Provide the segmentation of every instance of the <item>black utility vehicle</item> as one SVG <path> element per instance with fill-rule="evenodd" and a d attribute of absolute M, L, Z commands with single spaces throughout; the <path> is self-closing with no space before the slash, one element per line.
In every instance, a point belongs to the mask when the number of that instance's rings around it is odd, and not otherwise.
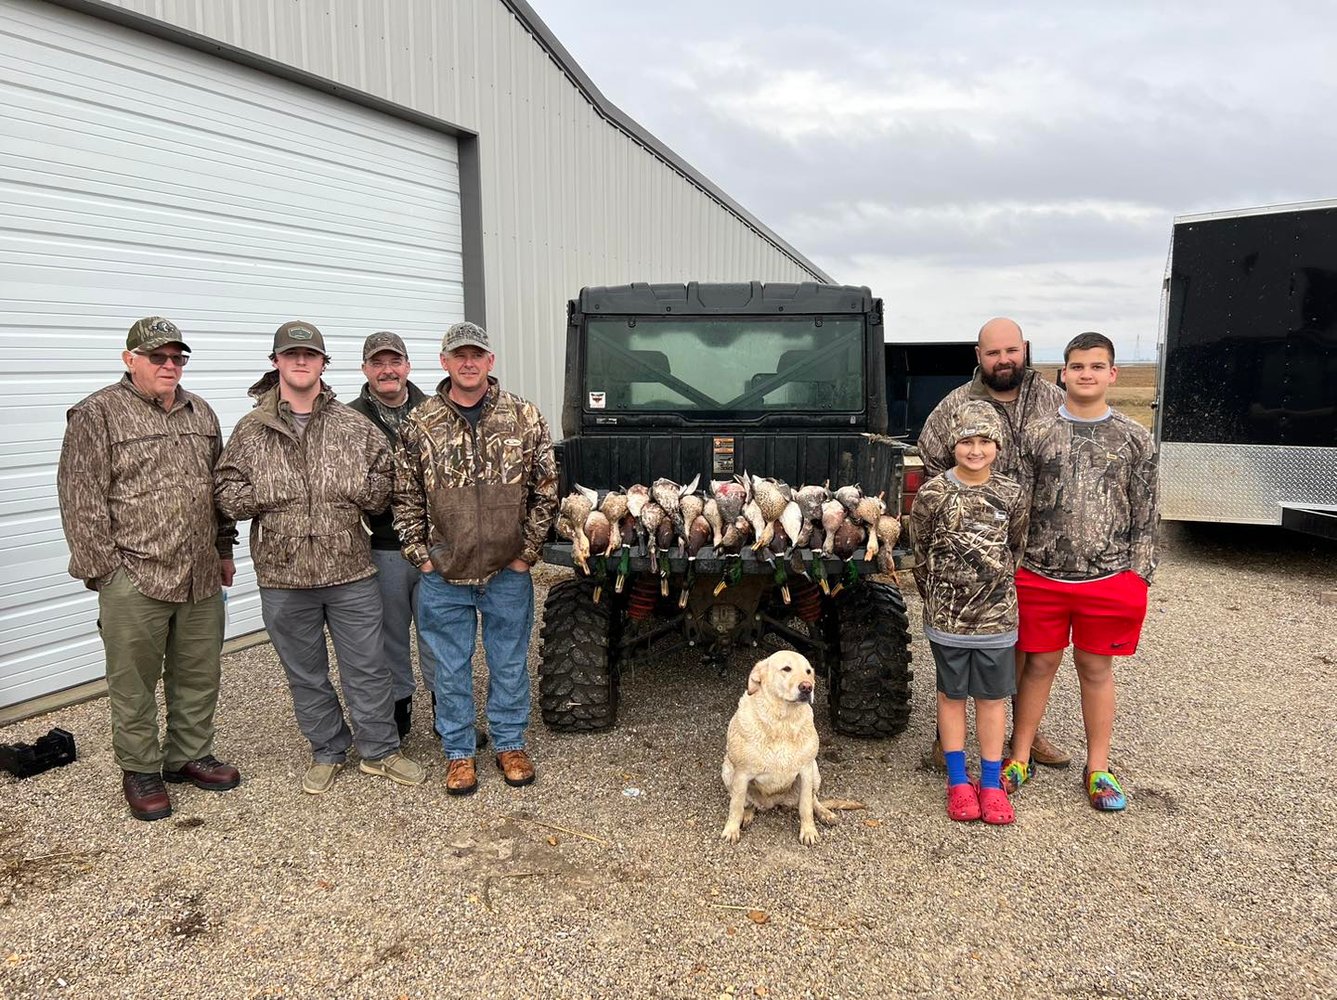
<path fill-rule="evenodd" d="M 726 480 L 745 473 L 783 481 L 796 489 L 803 484 L 860 485 L 868 495 L 883 492 L 891 514 L 901 510 L 902 443 L 889 438 L 882 302 L 860 287 L 755 282 L 748 284 L 644 284 L 584 289 L 568 308 L 563 439 L 557 446 L 563 497 L 578 485 L 604 492 L 666 478 L 680 484 Z M 551 587 L 545 609 L 540 685 L 542 717 L 550 728 L 566 731 L 604 730 L 616 722 L 619 669 L 655 649 L 692 647 L 721 668 L 732 648 L 757 646 L 770 636 L 802 652 L 825 674 L 833 728 L 861 738 L 899 734 L 908 723 L 911 671 L 906 611 L 901 592 L 889 582 L 871 579 L 876 563 L 822 558 L 798 549 L 805 575 L 742 551 L 742 558 L 723 559 L 706 546 L 691 565 L 675 551 L 666 571 L 654 572 L 644 550 L 630 552 L 619 591 L 614 557 Z M 553 539 L 544 547 L 547 562 L 572 566 L 572 543 Z"/>

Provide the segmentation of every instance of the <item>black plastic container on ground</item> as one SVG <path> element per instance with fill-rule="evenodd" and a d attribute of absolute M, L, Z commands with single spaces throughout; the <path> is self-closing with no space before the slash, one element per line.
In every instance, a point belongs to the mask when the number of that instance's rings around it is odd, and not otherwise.
<path fill-rule="evenodd" d="M 52 728 L 46 735 L 39 738 L 31 745 L 24 743 L 0 744 L 0 767 L 19 778 L 26 778 L 73 762 L 76 758 L 76 749 L 74 735 L 60 728 Z"/>

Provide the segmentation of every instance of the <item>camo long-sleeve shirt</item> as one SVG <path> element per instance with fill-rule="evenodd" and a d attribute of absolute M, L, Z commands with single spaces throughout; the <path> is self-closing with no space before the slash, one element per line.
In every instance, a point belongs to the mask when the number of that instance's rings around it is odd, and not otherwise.
<path fill-rule="evenodd" d="M 1157 563 L 1158 495 L 1157 458 L 1149 431 L 1112 408 L 1104 418 L 1092 421 L 1075 418 L 1065 408 L 1027 428 L 1024 443 L 1024 483 L 1031 492 L 1031 517 L 1024 562 L 1026 569 L 1053 579 L 1077 582 L 1111 576 L 1131 569 L 1150 584 Z"/>
<path fill-rule="evenodd" d="M 502 389 L 492 377 L 474 428 L 448 397 L 449 378 L 442 380 L 435 395 L 411 411 L 400 425 L 392 508 L 405 559 L 417 567 L 430 559 L 437 574 L 454 583 L 482 584 L 516 558 L 537 564 L 557 507 L 557 471 L 549 430 L 536 405 Z"/>
<path fill-rule="evenodd" d="M 1014 576 L 1024 548 L 1028 521 L 1026 498 L 1021 485 L 1009 477 L 994 473 L 983 485 L 966 485 L 950 470 L 927 481 L 917 494 L 911 514 L 916 584 L 923 598 L 926 635 L 937 641 L 961 645 L 1009 646 L 1015 642 L 1018 619 Z"/>
<path fill-rule="evenodd" d="M 219 421 L 205 400 L 178 387 L 174 403 L 168 409 L 135 387 L 128 374 L 117 383 L 99 390 L 70 409 L 56 480 L 64 530 L 71 554 L 69 573 L 95 590 L 118 569 L 125 569 L 138 591 L 156 600 L 179 603 L 200 600 L 217 594 L 221 586 L 220 559 L 231 559 L 237 534 L 234 522 L 215 509 L 211 472 L 222 448 Z"/>
<path fill-rule="evenodd" d="M 1017 399 L 1009 403 L 1003 403 L 992 397 L 983 382 L 981 372 L 977 369 L 971 381 L 953 390 L 938 404 L 926 419 L 916 444 L 928 476 L 937 476 L 954 465 L 952 430 L 955 416 L 962 405 L 971 400 L 982 400 L 994 406 L 1002 422 L 1006 439 L 1001 444 L 992 471 L 1020 480 L 1022 431 L 1035 419 L 1053 414 L 1064 401 L 1064 392 L 1033 369 L 1026 371 Z"/>

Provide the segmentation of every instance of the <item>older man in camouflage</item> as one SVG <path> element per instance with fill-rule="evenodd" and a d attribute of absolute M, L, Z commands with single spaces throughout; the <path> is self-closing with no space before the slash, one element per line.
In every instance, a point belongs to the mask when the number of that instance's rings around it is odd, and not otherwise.
<path fill-rule="evenodd" d="M 318 795 L 330 790 L 354 742 L 361 756 L 360 770 L 408 786 L 424 781 L 423 767 L 402 754 L 394 720 L 390 671 L 382 658 L 380 596 L 362 514 L 384 511 L 389 498 L 393 472 L 386 438 L 370 421 L 337 401 L 321 377 L 329 361 L 322 333 L 311 323 L 292 321 L 277 328 L 270 357 L 273 369 L 250 390 L 257 404 L 236 426 L 215 472 L 215 495 L 220 509 L 239 520 L 251 518 L 250 544 L 260 592 L 263 621 L 287 675 L 297 721 L 314 757 L 302 780 L 302 791 Z M 341 686 L 353 728 L 351 733 L 330 680 L 325 634 L 327 628 L 337 656 Z"/>
<path fill-rule="evenodd" d="M 220 423 L 208 403 L 178 385 L 191 352 L 174 323 L 157 316 L 139 320 L 130 328 L 122 358 L 127 371 L 120 381 L 91 395 L 70 409 L 57 478 L 63 526 L 71 554 L 69 573 L 98 594 L 99 624 L 104 647 L 114 756 L 123 773 L 123 793 L 132 814 L 143 821 L 168 817 L 173 809 L 163 782 L 188 783 L 209 791 L 236 788 L 241 774 L 212 755 L 224 622 L 221 587 L 233 583 L 235 523 L 215 510 L 211 470 L 221 451 Z M 167 713 L 165 738 L 160 744 L 156 687 L 162 678 Z"/>
<path fill-rule="evenodd" d="M 1033 421 L 1054 414 L 1065 397 L 1060 389 L 1026 364 L 1028 346 L 1016 321 L 998 316 L 985 323 L 979 331 L 976 352 L 978 366 L 971 381 L 950 392 L 927 417 L 917 444 L 928 477 L 937 476 L 953 465 L 952 421 L 962 405 L 971 400 L 981 400 L 993 406 L 1002 422 L 1003 438 L 993 470 L 1016 480 L 1021 466 L 1021 445 L 1023 432 Z M 1053 767 L 1068 767 L 1072 755 L 1037 732 L 1032 751 L 1033 762 Z M 1018 650 L 1015 659 L 1017 680 L 1021 678 L 1026 655 Z M 941 742 L 935 738 L 933 756 L 936 763 L 943 767 Z"/>
<path fill-rule="evenodd" d="M 486 712 L 504 781 L 514 787 L 532 783 L 536 772 L 524 746 L 531 705 L 527 660 L 535 610 L 530 567 L 537 562 L 557 505 L 557 476 L 550 435 L 543 417 L 532 403 L 503 390 L 491 373 L 495 360 L 486 331 L 471 322 L 453 324 L 443 339 L 440 362 L 447 373 L 433 397 L 410 413 L 399 428 L 393 508 L 405 559 L 424 573 L 419 592 L 420 639 L 428 644 L 436 658 L 436 723 L 449 763 L 445 790 L 452 795 L 468 795 L 477 788 L 475 709 L 473 694 L 472 659 L 479 614 L 489 675 Z"/>

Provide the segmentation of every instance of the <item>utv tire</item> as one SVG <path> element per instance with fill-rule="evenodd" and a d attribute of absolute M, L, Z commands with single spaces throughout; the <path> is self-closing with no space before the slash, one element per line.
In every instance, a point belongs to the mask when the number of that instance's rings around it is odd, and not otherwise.
<path fill-rule="evenodd" d="M 539 693 L 542 719 L 549 729 L 560 732 L 589 732 L 607 730 L 615 725 L 618 699 L 618 684 L 612 652 L 615 647 L 613 632 L 619 613 L 610 606 L 611 589 L 605 586 L 602 603 L 593 602 L 593 586 L 585 580 L 569 579 L 553 584 L 545 602 L 539 679 Z"/>
<path fill-rule="evenodd" d="M 909 722 L 912 674 L 908 621 L 903 597 L 895 587 L 884 583 L 866 580 L 829 604 L 824 614 L 829 666 L 828 691 L 832 728 L 840 734 L 863 738 L 888 738 L 903 732 Z"/>

